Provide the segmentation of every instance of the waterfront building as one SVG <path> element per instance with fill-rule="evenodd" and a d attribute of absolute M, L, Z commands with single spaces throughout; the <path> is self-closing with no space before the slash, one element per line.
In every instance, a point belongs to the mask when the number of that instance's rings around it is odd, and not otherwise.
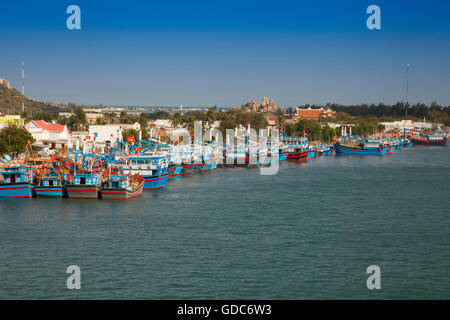
<path fill-rule="evenodd" d="M 336 112 L 335 112 L 330 109 L 326 109 L 322 108 L 314 109 L 310 107 L 306 108 L 307 109 L 298 107 L 297 106 L 296 113 L 294 120 L 297 121 L 301 119 L 305 119 L 309 120 L 318 121 L 322 119 L 329 118 L 333 118 L 336 116 Z"/>
<path fill-rule="evenodd" d="M 414 131 L 433 130 L 442 129 L 442 124 L 437 123 L 433 123 L 422 121 L 424 122 L 416 122 L 412 120 L 400 120 L 402 121 L 383 122 L 379 123 L 385 127 L 384 131 L 387 132 L 399 130 L 405 130 L 410 133 L 413 129 Z"/>
<path fill-rule="evenodd" d="M 35 145 L 43 148 L 45 153 L 51 152 L 51 150 L 55 150 L 60 148 L 67 144 L 69 140 L 69 131 L 66 125 L 52 124 L 47 123 L 43 120 L 31 120 L 25 127 L 27 131 L 29 131 L 35 140 Z"/>
<path fill-rule="evenodd" d="M 89 137 L 99 143 L 108 143 L 112 144 L 117 141 L 121 139 L 121 135 L 123 130 L 132 129 L 139 131 L 141 129 L 141 125 L 137 122 L 133 124 L 119 124 L 97 125 L 89 125 Z"/>

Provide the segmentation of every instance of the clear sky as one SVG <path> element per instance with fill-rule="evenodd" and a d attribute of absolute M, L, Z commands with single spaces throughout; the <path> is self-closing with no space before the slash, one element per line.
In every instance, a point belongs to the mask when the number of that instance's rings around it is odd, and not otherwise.
<path fill-rule="evenodd" d="M 42 101 L 94 104 L 135 105 L 237 106 L 253 98 L 260 100 L 263 95 L 272 98 L 282 107 L 333 102 L 343 104 L 368 103 L 393 103 L 405 99 L 406 63 L 411 64 L 409 102 L 436 102 L 450 106 L 450 1 L 364 1 L 360 0 L 332 1 L 243 0 L 85 1 L 0 1 L 0 76 L 9 80 L 14 87 L 21 88 L 21 61 L 25 61 L 26 95 Z M 81 8 L 81 30 L 68 30 L 66 26 L 66 8 L 75 3 Z M 381 7 L 381 30 L 368 30 L 366 9 L 371 3 Z"/>

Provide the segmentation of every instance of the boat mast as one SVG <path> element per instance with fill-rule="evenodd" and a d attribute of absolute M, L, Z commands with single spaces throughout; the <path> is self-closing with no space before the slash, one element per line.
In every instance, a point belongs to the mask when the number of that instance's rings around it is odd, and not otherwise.
<path fill-rule="evenodd" d="M 24 62 L 22 62 L 22 112 L 23 114 L 25 110 L 24 103 Z"/>
<path fill-rule="evenodd" d="M 407 68 L 406 81 L 406 97 L 405 114 L 405 120 L 407 119 L 408 109 L 408 90 L 409 70 L 410 64 L 407 64 Z"/>

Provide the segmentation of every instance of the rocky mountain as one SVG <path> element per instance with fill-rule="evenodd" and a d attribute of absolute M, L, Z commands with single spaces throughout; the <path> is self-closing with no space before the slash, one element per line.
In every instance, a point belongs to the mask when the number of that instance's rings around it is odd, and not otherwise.
<path fill-rule="evenodd" d="M 274 100 L 263 96 L 262 98 L 262 102 L 260 103 L 256 101 L 253 99 L 240 107 L 244 109 L 247 111 L 258 112 L 271 113 L 275 113 L 281 109 L 275 102 Z"/>

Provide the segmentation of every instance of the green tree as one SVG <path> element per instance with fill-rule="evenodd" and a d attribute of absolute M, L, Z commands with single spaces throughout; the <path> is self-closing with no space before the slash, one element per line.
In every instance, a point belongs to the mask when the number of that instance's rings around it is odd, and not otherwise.
<path fill-rule="evenodd" d="M 178 112 L 177 112 L 173 115 L 172 122 L 172 123 L 174 127 L 178 127 L 183 122 L 181 114 Z"/>
<path fill-rule="evenodd" d="M 310 141 L 315 141 L 320 140 L 321 136 L 321 126 L 316 122 L 310 120 L 304 119 L 300 119 L 295 125 L 295 131 L 298 136 L 303 136 L 304 132 L 307 136 Z"/>
<path fill-rule="evenodd" d="M 206 114 L 206 119 L 207 123 L 211 126 L 216 120 L 217 118 L 216 111 L 216 106 L 215 106 L 211 108 L 208 108 L 208 110 Z"/>
<path fill-rule="evenodd" d="M 220 125 L 219 130 L 221 131 L 224 138 L 225 140 L 226 130 L 227 129 L 234 129 L 236 126 L 236 122 L 232 119 L 225 119 L 227 120 L 222 120 Z"/>
<path fill-rule="evenodd" d="M 326 143 L 328 143 L 332 141 L 335 136 L 335 130 L 329 126 L 327 124 L 326 126 L 322 128 L 321 135 L 321 140 Z"/>
<path fill-rule="evenodd" d="M 87 118 L 85 113 L 81 107 L 76 107 L 74 110 L 74 114 L 68 119 L 67 124 L 70 130 L 77 131 L 87 130 L 88 126 Z"/>
<path fill-rule="evenodd" d="M 24 152 L 26 148 L 28 141 L 32 143 L 35 141 L 32 135 L 25 129 L 12 124 L 9 124 L 7 127 L 0 131 L 0 155 L 9 154 L 17 155 Z"/>

